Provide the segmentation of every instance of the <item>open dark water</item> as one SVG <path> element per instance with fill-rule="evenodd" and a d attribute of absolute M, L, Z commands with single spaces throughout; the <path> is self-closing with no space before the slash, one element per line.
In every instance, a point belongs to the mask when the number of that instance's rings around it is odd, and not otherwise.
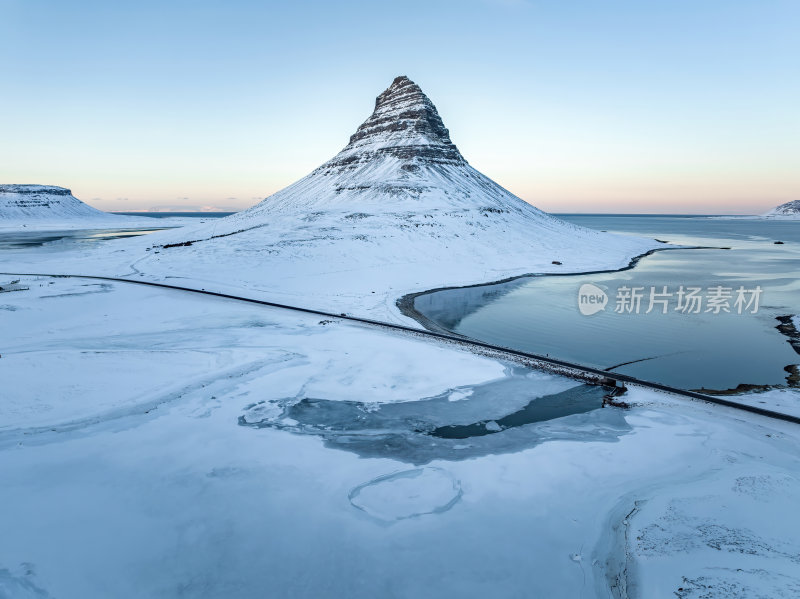
<path fill-rule="evenodd" d="M 728 390 L 741 385 L 786 385 L 788 373 L 786 367 L 800 363 L 800 357 L 776 328 L 778 315 L 800 314 L 800 221 L 731 220 L 703 217 L 599 215 L 559 215 L 566 220 L 594 229 L 653 237 L 676 244 L 727 247 L 732 249 L 668 250 L 646 257 L 632 270 L 606 274 L 530 277 L 503 284 L 440 291 L 417 297 L 415 308 L 449 330 L 477 339 L 623 373 L 688 389 Z M 601 289 L 608 297 L 606 308 L 592 315 L 582 315 L 578 305 L 578 290 L 587 282 Z M 699 286 L 702 304 L 699 313 L 678 311 L 678 289 Z M 747 292 L 762 287 L 757 313 L 744 305 L 739 315 L 735 302 L 739 286 Z M 621 287 L 643 288 L 639 311 L 623 298 L 626 311 L 616 312 Z M 715 287 L 731 290 L 731 298 L 719 302 L 731 310 L 717 312 L 708 302 Z M 672 296 L 655 296 L 666 301 L 667 313 L 663 315 L 664 303 L 656 303 L 648 314 L 650 287 L 661 293 L 665 285 Z M 745 293 L 744 300 L 752 300 L 752 293 Z"/>

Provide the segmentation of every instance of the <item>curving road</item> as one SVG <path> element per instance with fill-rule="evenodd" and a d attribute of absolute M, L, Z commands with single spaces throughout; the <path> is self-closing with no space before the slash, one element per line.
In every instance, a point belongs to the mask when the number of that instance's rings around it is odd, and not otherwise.
<path fill-rule="evenodd" d="M 750 405 L 742 404 L 722 398 L 676 388 L 658 383 L 643 380 L 624 374 L 610 372 L 558 359 L 491 344 L 455 334 L 416 328 L 382 321 L 267 301 L 230 294 L 149 281 L 92 275 L 0 272 L 4 276 L 29 276 L 59 278 L 75 278 L 125 283 L 199 294 L 291 311 L 360 323 L 367 325 L 445 341 L 466 347 L 490 352 L 498 356 L 557 371 L 571 377 L 586 380 L 594 384 L 625 383 L 669 393 L 686 398 L 707 402 L 793 423 L 800 424 L 800 417 Z"/>

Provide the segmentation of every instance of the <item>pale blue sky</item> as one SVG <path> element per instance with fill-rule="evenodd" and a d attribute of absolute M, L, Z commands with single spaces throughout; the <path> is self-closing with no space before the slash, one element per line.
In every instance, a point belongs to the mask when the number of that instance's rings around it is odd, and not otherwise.
<path fill-rule="evenodd" d="M 800 196 L 800 5 L 796 0 L 589 1 L 441 0 L 393 2 L 146 2 L 0 0 L 0 182 L 56 184 L 72 188 L 77 197 L 105 210 L 194 207 L 243 208 L 296 180 L 335 154 L 372 110 L 375 97 L 399 74 L 409 75 L 432 98 L 462 153 L 478 169 L 530 202 L 548 211 L 755 213 Z"/>

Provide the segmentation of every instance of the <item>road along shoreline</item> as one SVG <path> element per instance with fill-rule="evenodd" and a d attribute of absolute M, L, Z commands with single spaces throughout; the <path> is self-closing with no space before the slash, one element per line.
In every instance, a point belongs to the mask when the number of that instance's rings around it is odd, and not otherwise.
<path fill-rule="evenodd" d="M 684 390 L 618 373 L 610 372 L 566 361 L 475 340 L 455 334 L 427 330 L 388 322 L 279 303 L 218 292 L 149 281 L 95 275 L 0 272 L 2 276 L 57 278 L 72 278 L 116 282 L 191 293 L 247 303 L 360 324 L 456 345 L 474 353 L 509 361 L 571 377 L 592 384 L 611 386 L 628 384 L 668 393 L 685 398 L 702 401 L 800 425 L 800 417 L 691 391 Z"/>

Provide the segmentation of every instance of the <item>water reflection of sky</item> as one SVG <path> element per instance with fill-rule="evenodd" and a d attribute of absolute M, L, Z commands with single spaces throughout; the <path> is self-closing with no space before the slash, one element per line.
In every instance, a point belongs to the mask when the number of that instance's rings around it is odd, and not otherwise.
<path fill-rule="evenodd" d="M 731 250 L 670 250 L 646 258 L 633 270 L 595 275 L 533 277 L 502 285 L 443 291 L 417 298 L 416 307 L 429 318 L 470 337 L 602 368 L 616 367 L 616 371 L 685 388 L 728 389 L 741 384 L 785 384 L 787 374 L 785 366 L 800 363 L 800 358 L 776 328 L 778 315 L 800 313 L 800 222 L 787 222 L 660 217 L 576 216 L 568 218 L 577 224 L 618 232 L 645 234 L 681 244 L 726 246 Z M 758 284 L 763 290 L 758 314 L 710 313 L 687 314 L 676 311 L 673 297 L 667 315 L 657 309 L 646 315 L 647 296 L 640 313 L 615 313 L 615 296 L 620 286 L 644 287 L 646 296 L 652 286 L 675 292 L 681 286 L 700 286 L 705 294 L 713 286 L 754 288 Z M 607 291 L 610 301 L 605 310 L 591 316 L 581 316 L 577 306 L 578 288 L 585 283 L 593 283 Z"/>

